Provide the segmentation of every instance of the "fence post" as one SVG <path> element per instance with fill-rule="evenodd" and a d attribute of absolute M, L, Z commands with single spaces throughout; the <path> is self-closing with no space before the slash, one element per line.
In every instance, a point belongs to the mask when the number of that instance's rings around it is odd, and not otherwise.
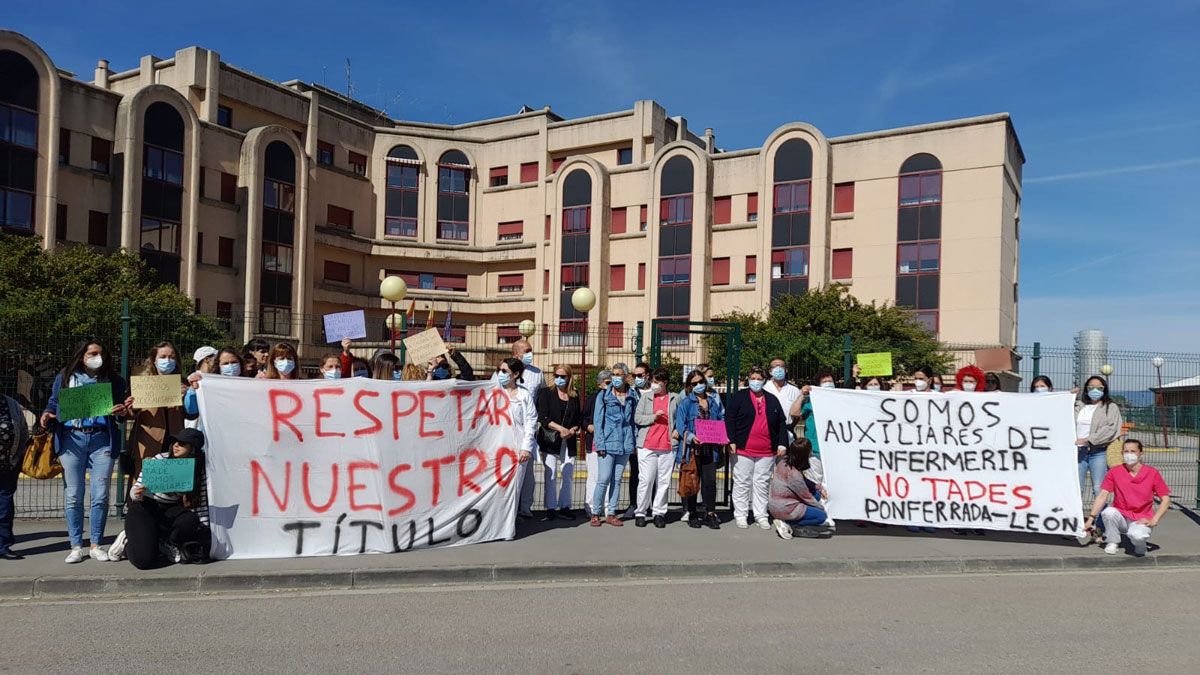
<path fill-rule="evenodd" d="M 122 305 L 121 324 L 121 374 L 128 386 L 130 374 L 130 336 L 131 320 L 130 303 L 129 299 L 125 298 Z M 119 517 L 124 517 L 125 492 L 124 485 L 124 474 L 120 469 L 119 457 L 127 451 L 123 444 L 127 434 L 124 422 L 120 426 L 121 432 L 118 438 L 113 439 L 116 446 L 118 459 L 117 466 L 117 483 L 116 510 Z"/>
<path fill-rule="evenodd" d="M 843 383 L 846 388 L 852 388 L 851 382 L 852 372 L 852 363 L 853 359 L 852 352 L 852 337 L 848 334 L 843 335 Z"/>
<path fill-rule="evenodd" d="M 1035 342 L 1033 346 L 1032 362 L 1032 378 L 1035 379 L 1040 376 L 1040 370 L 1041 348 L 1040 342 Z"/>
<path fill-rule="evenodd" d="M 634 346 L 634 351 L 638 362 L 643 361 L 644 333 L 644 323 L 641 321 L 637 321 L 635 329 Z"/>

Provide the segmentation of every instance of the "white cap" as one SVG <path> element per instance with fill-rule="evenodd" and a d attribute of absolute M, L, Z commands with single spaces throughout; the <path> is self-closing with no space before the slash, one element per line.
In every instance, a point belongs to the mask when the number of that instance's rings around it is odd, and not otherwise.
<path fill-rule="evenodd" d="M 218 354 L 218 350 L 211 346 L 205 346 L 198 348 L 194 353 L 193 358 L 195 363 L 199 363 L 205 359 L 214 356 Z"/>

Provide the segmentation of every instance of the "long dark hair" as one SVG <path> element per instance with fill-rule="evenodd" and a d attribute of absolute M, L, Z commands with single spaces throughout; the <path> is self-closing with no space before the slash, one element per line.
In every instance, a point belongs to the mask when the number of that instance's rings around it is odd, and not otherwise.
<path fill-rule="evenodd" d="M 788 448 L 785 459 L 788 465 L 797 470 L 802 471 L 807 471 L 810 467 L 810 459 L 812 451 L 812 447 L 811 443 L 807 438 L 800 436 L 795 439 Z"/>
<path fill-rule="evenodd" d="M 1112 402 L 1107 381 L 1105 378 L 1099 375 L 1094 375 L 1087 378 L 1080 393 L 1084 404 L 1090 404 L 1094 402 L 1087 396 L 1088 384 L 1093 380 L 1098 380 L 1101 384 L 1103 395 L 1101 399 L 1094 403 L 1102 404 L 1106 406 Z"/>
<path fill-rule="evenodd" d="M 523 372 L 525 368 L 523 361 L 512 357 L 503 359 L 503 364 L 507 365 L 515 380 L 519 384 L 523 384 Z"/>
<path fill-rule="evenodd" d="M 96 374 L 98 381 L 113 381 L 116 376 L 115 364 L 105 345 L 98 338 L 89 338 L 77 344 L 74 354 L 61 372 L 62 386 L 68 386 L 70 377 L 75 373 L 84 371 L 85 367 L 83 363 L 84 357 L 91 344 L 99 346 L 103 362 Z"/>
<path fill-rule="evenodd" d="M 1053 385 L 1051 380 L 1048 376 L 1040 375 L 1033 379 L 1030 385 L 1030 392 L 1032 393 L 1036 391 L 1036 387 L 1039 383 L 1044 384 L 1051 390 L 1053 390 Z"/>

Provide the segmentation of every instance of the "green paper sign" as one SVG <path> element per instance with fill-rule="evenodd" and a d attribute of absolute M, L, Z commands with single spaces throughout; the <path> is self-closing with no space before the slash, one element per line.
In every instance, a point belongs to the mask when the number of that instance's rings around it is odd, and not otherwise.
<path fill-rule="evenodd" d="M 195 472 L 195 458 L 185 458 L 179 459 L 169 458 L 167 459 L 148 459 L 143 461 L 142 468 L 141 482 L 148 491 L 161 494 L 190 492 L 193 488 Z"/>
<path fill-rule="evenodd" d="M 858 355 L 857 362 L 860 367 L 859 377 L 870 377 L 893 376 L 892 355 L 889 351 L 881 353 L 863 353 Z"/>
<path fill-rule="evenodd" d="M 58 409 L 57 418 L 61 421 L 99 417 L 110 415 L 114 404 L 111 383 L 104 382 L 75 387 L 65 387 L 60 389 L 58 399 Z"/>

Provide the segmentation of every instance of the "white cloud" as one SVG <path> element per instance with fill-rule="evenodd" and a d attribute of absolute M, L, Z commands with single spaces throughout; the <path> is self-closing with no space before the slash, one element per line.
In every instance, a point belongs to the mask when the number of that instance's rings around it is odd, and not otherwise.
<path fill-rule="evenodd" d="M 1086 179 L 1149 171 L 1153 171 L 1200 165 L 1200 157 L 1145 164 L 1131 165 L 1097 170 L 1058 174 L 1047 176 L 1027 178 L 1022 181 L 1024 185 Z"/>

